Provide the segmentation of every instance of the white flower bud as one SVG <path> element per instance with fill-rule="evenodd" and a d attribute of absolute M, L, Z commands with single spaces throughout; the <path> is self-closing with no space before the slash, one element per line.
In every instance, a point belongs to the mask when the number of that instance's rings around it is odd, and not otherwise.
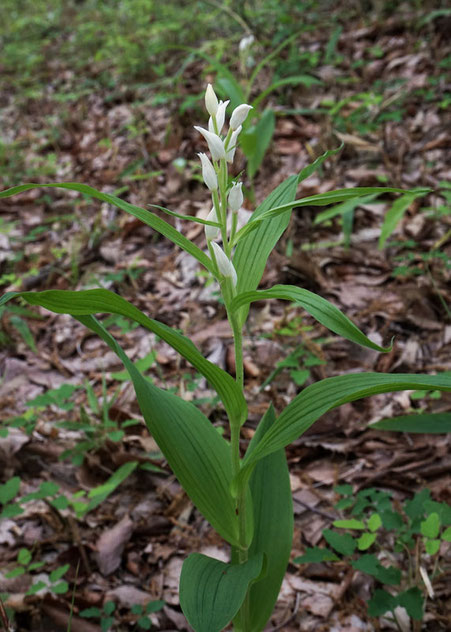
<path fill-rule="evenodd" d="M 236 130 L 246 119 L 249 112 L 252 106 L 246 104 L 242 104 L 236 107 L 231 116 L 230 121 L 230 126 L 232 130 Z"/>
<path fill-rule="evenodd" d="M 234 287 L 236 287 L 237 281 L 237 275 L 234 267 L 232 263 L 228 258 L 222 249 L 217 243 L 211 242 L 212 247 L 216 258 L 216 262 L 218 266 L 219 272 L 225 277 L 231 278 Z"/>
<path fill-rule="evenodd" d="M 230 190 L 228 196 L 228 203 L 229 207 L 232 212 L 236 212 L 240 209 L 243 204 L 244 199 L 242 191 L 242 183 L 234 183 L 233 187 Z"/>
<path fill-rule="evenodd" d="M 213 160 L 220 160 L 221 158 L 225 158 L 225 151 L 223 142 L 220 137 L 216 134 L 202 128 L 198 126 L 193 127 L 202 134 L 206 140 Z"/>
<path fill-rule="evenodd" d="M 250 35 L 245 37 L 240 40 L 239 45 L 239 51 L 242 53 L 246 51 L 252 44 L 254 41 L 254 35 L 250 34 Z"/>
<path fill-rule="evenodd" d="M 211 226 L 209 225 L 205 225 L 205 234 L 208 241 L 216 240 L 220 235 L 220 231 L 219 227 Z M 213 222 L 218 222 L 218 220 L 215 208 L 213 207 L 209 213 L 206 219 Z"/>
<path fill-rule="evenodd" d="M 228 145 L 229 149 L 227 150 L 227 154 L 226 156 L 227 162 L 232 163 L 233 161 L 237 145 L 238 140 L 238 136 L 242 130 L 242 126 L 240 126 L 234 131 L 233 131 Z"/>
<path fill-rule="evenodd" d="M 198 155 L 201 161 L 202 165 L 202 174 L 204 181 L 206 185 L 210 191 L 214 191 L 218 189 L 218 185 L 217 176 L 214 168 L 211 162 L 208 157 L 205 153 L 199 153 Z"/>
<path fill-rule="evenodd" d="M 211 84 L 209 83 L 206 90 L 205 95 L 205 103 L 207 111 L 211 116 L 215 116 L 217 112 L 218 108 L 218 100 Z"/>
<path fill-rule="evenodd" d="M 221 100 L 218 106 L 218 110 L 215 116 L 216 117 L 209 116 L 208 129 L 210 133 L 215 133 L 214 125 L 213 123 L 214 117 L 216 120 L 217 127 L 218 131 L 218 134 L 221 134 L 222 129 L 224 125 L 225 117 L 225 111 L 230 101 L 228 99 L 225 103 Z"/>

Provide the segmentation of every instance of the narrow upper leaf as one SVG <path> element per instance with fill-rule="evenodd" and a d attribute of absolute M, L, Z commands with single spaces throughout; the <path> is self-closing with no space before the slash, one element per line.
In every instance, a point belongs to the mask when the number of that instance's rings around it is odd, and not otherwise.
<path fill-rule="evenodd" d="M 378 345 L 365 336 L 354 323 L 337 308 L 325 299 L 307 290 L 289 285 L 277 285 L 267 290 L 260 290 L 244 292 L 236 296 L 233 300 L 232 305 L 232 309 L 238 309 L 242 306 L 255 301 L 272 298 L 295 301 L 301 305 L 319 322 L 332 331 L 360 345 L 382 352 L 387 352 L 391 350 L 391 347 L 384 348 Z"/>
<path fill-rule="evenodd" d="M 417 414 L 404 415 L 393 418 L 382 420 L 370 425 L 369 427 L 381 430 L 415 433 L 444 434 L 451 432 L 451 413 L 421 413 Z"/>
<path fill-rule="evenodd" d="M 168 223 L 153 213 L 147 210 L 129 203 L 111 194 L 103 193 L 87 185 L 79 183 L 58 183 L 42 184 L 31 183 L 17 186 L 16 186 L 0 192 L 0 198 L 9 197 L 21 192 L 31 189 L 45 187 L 62 188 L 79 192 L 113 205 L 132 215 L 141 221 L 169 239 L 174 243 L 197 259 L 202 265 L 212 273 L 214 273 L 214 267 L 211 260 L 204 252 Z"/>
<path fill-rule="evenodd" d="M 105 289 L 74 291 L 51 290 L 40 292 L 10 292 L 0 298 L 0 305 L 15 297 L 23 297 L 29 304 L 41 306 L 53 312 L 71 314 L 75 316 L 102 313 L 109 313 L 120 314 L 137 322 L 156 334 L 175 349 L 204 375 L 216 389 L 223 402 L 232 422 L 239 424 L 245 420 L 247 408 L 243 393 L 231 376 L 220 368 L 207 360 L 190 340 L 162 323 L 148 317 L 136 307 L 118 295 Z"/>

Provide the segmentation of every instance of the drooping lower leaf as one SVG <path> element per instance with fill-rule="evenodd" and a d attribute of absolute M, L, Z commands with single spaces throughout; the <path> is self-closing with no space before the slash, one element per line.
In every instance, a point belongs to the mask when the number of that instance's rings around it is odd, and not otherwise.
<path fill-rule="evenodd" d="M 293 301 L 299 304 L 319 322 L 332 331 L 345 338 L 363 346 L 382 352 L 387 352 L 391 350 L 391 347 L 384 348 L 378 345 L 365 336 L 354 323 L 337 308 L 332 303 L 310 291 L 290 285 L 276 285 L 271 288 L 266 290 L 257 290 L 245 292 L 237 295 L 233 300 L 232 305 L 232 309 L 238 309 L 242 306 L 255 301 L 274 298 Z"/>
<path fill-rule="evenodd" d="M 156 334 L 176 350 L 207 378 L 214 387 L 222 400 L 232 422 L 238 425 L 245 420 L 247 411 L 246 402 L 242 392 L 232 377 L 220 368 L 203 357 L 191 340 L 162 323 L 148 317 L 136 307 L 118 295 L 105 289 L 75 291 L 50 290 L 41 292 L 10 292 L 0 298 L 0 306 L 15 297 L 21 297 L 31 305 L 38 305 L 56 313 L 63 313 L 75 315 L 92 315 L 98 313 L 109 313 L 120 314 L 137 322 Z"/>
<path fill-rule="evenodd" d="M 228 564 L 201 554 L 193 553 L 184 561 L 180 581 L 180 604 L 188 621 L 196 632 L 220 632 L 235 617 L 243 602 L 250 583 L 262 573 L 264 554 L 256 555 L 243 564 Z"/>
<path fill-rule="evenodd" d="M 232 477 L 230 446 L 218 433 L 206 417 L 193 405 L 172 394 L 166 392 L 153 385 L 141 375 L 116 341 L 94 316 L 77 316 L 78 320 L 101 337 L 118 356 L 130 374 L 135 390 L 140 408 L 149 429 L 183 488 L 199 510 L 222 537 L 231 544 L 237 545 L 239 541 L 239 530 L 238 521 L 235 511 L 235 503 L 230 493 L 230 485 Z"/>
<path fill-rule="evenodd" d="M 274 608 L 287 567 L 291 551 L 293 535 L 293 508 L 289 474 L 285 451 L 280 450 L 259 461 L 251 476 L 250 483 L 254 513 L 254 536 L 249 551 L 250 557 L 264 552 L 266 561 L 266 573 L 264 578 L 253 584 L 250 589 L 249 602 L 249 610 L 250 632 L 260 632 L 264 627 Z M 266 431 L 275 423 L 274 408 L 270 406 L 260 423 L 248 449 L 252 451 Z"/>

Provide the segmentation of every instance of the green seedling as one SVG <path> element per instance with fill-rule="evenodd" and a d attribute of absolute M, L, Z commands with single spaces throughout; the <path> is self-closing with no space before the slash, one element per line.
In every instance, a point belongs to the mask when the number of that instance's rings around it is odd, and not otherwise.
<path fill-rule="evenodd" d="M 69 587 L 67 582 L 61 579 L 69 569 L 69 563 L 52 571 L 49 576 L 49 582 L 39 580 L 30 587 L 26 594 L 31 595 L 35 594 L 45 588 L 47 588 L 55 594 L 62 594 L 66 593 Z M 30 573 L 39 569 L 46 565 L 44 561 L 32 562 L 32 554 L 30 550 L 26 548 L 21 548 L 18 553 L 17 560 L 17 566 L 13 569 L 4 575 L 8 578 L 13 578 L 18 577 L 26 573 Z"/>
<path fill-rule="evenodd" d="M 161 600 L 158 600 L 147 603 L 146 605 L 141 605 L 137 604 L 131 607 L 131 613 L 137 616 L 136 625 L 137 623 L 138 628 L 145 630 L 150 630 L 152 627 L 152 623 L 149 615 L 156 612 L 160 610 L 165 606 L 165 602 Z"/>
<path fill-rule="evenodd" d="M 240 133 L 250 109 L 248 104 L 239 104 L 230 115 L 227 132 L 223 134 L 227 104 L 219 104 L 212 87 L 208 86 L 204 100 L 210 117 L 209 129 L 197 128 L 207 142 L 211 158 L 200 153 L 203 179 L 211 195 L 212 211 L 205 220 L 163 209 L 171 215 L 204 225 L 208 251 L 201 249 L 154 212 L 139 207 L 111 194 L 101 192 L 85 184 L 57 183 L 44 185 L 80 192 L 113 205 L 139 219 L 193 256 L 219 283 L 234 342 L 236 373 L 234 377 L 206 359 L 188 338 L 146 314 L 117 294 L 101 289 L 76 291 L 9 292 L 0 299 L 0 305 L 20 296 L 30 305 L 39 305 L 57 313 L 69 313 L 99 336 L 122 361 L 132 380 L 140 407 L 148 428 L 180 483 L 199 511 L 230 547 L 230 563 L 224 563 L 202 554 L 193 553 L 184 561 L 180 582 L 180 603 L 188 622 L 196 632 L 218 632 L 232 623 L 236 632 L 258 632 L 263 630 L 272 613 L 289 560 L 293 533 L 293 516 L 289 475 L 284 448 L 299 437 L 321 416 L 337 406 L 375 394 L 403 390 L 437 390 L 451 392 L 451 379 L 445 375 L 384 374 L 358 372 L 321 380 L 304 388 L 277 416 L 273 406 L 267 408 L 245 453 L 241 453 L 241 428 L 247 419 L 247 403 L 244 390 L 243 334 L 251 302 L 272 299 L 290 301 L 301 306 L 326 328 L 350 341 L 380 352 L 388 352 L 392 348 L 377 345 L 331 303 L 310 291 L 291 285 L 277 285 L 265 290 L 257 290 L 270 254 L 288 225 L 293 207 L 325 206 L 368 195 L 407 192 L 392 187 L 343 189 L 296 199 L 297 185 L 314 172 L 335 150 L 327 151 L 299 173 L 286 179 L 257 208 L 246 225 L 237 230 L 237 213 L 243 202 L 242 183 L 230 182 L 228 169 L 233 160 Z M 228 420 L 228 431 L 221 436 L 210 421 L 196 406 L 152 384 L 132 363 L 117 341 L 94 315 L 99 313 L 118 314 L 137 322 L 169 344 L 204 376 L 217 393 Z M 1 192 L 0 199 L 43 185 L 23 184 Z"/>
<path fill-rule="evenodd" d="M 334 489 L 342 497 L 334 507 L 339 511 L 348 514 L 348 518 L 335 520 L 332 525 L 335 529 L 325 529 L 322 534 L 330 548 L 308 548 L 304 555 L 295 559 L 294 563 L 305 563 L 344 560 L 353 568 L 374 578 L 375 586 L 381 585 L 387 588 L 375 588 L 372 596 L 368 603 L 369 616 L 378 617 L 390 613 L 399 628 L 396 610 L 398 606 L 403 607 L 414 621 L 421 621 L 424 616 L 427 598 L 434 595 L 433 587 L 434 581 L 441 573 L 442 554 L 441 546 L 451 542 L 451 506 L 445 503 L 437 503 L 431 499 L 429 490 L 423 489 L 400 508 L 388 492 L 371 488 L 360 491 L 355 496 L 351 485 L 342 485 Z"/>
<path fill-rule="evenodd" d="M 81 617 L 89 619 L 100 619 L 100 627 L 102 632 L 107 632 L 111 629 L 114 624 L 115 620 L 114 613 L 116 609 L 116 604 L 112 601 L 108 601 L 103 604 L 102 609 L 95 607 L 88 608 L 83 610 L 79 613 Z"/>

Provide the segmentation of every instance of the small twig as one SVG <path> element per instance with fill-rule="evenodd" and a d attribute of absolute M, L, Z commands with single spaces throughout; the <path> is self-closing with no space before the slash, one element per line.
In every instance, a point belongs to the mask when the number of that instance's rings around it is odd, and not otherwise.
<path fill-rule="evenodd" d="M 297 503 L 310 511 L 319 515 L 332 521 L 336 520 L 336 516 L 334 516 L 312 506 L 302 501 L 295 498 L 293 498 L 294 502 Z"/>
<path fill-rule="evenodd" d="M 2 600 L 0 596 L 0 620 L 6 632 L 12 632 L 12 630 L 9 624 L 9 623 L 6 611 Z"/>
<path fill-rule="evenodd" d="M 282 623 L 275 627 L 270 630 L 269 632 L 276 632 L 279 630 L 283 630 L 287 624 L 291 622 L 296 616 L 299 606 L 300 598 L 300 594 L 298 591 L 296 594 L 296 599 L 295 604 L 293 610 L 290 614 Z"/>

